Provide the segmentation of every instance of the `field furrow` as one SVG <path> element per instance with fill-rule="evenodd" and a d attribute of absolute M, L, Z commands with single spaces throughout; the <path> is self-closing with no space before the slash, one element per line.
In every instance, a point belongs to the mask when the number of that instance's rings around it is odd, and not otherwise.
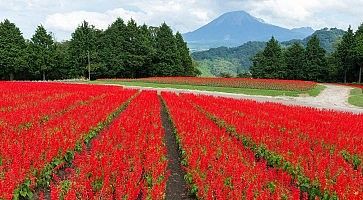
<path fill-rule="evenodd" d="M 64 170 L 69 172 L 68 177 L 53 184 L 51 188 L 52 195 L 52 199 L 57 199 L 61 198 L 68 199 L 145 199 L 160 199 L 164 198 L 165 194 L 166 181 L 168 176 L 165 144 L 163 143 L 164 133 L 161 122 L 160 111 L 160 102 L 155 92 L 144 92 L 134 99 L 126 109 L 105 131 L 101 132 L 99 137 L 91 142 L 89 150 L 84 151 L 80 154 L 76 155 L 72 166 Z"/>
<path fill-rule="evenodd" d="M 41 176 L 47 163 L 55 162 L 65 155 L 69 150 L 73 150 L 78 142 L 83 139 L 89 131 L 98 126 L 100 122 L 104 121 L 110 114 L 135 93 L 135 91 L 109 87 L 104 97 L 91 102 L 88 104 L 83 104 L 58 117 L 51 120 L 44 124 L 39 124 L 29 129 L 23 129 L 20 131 L 9 129 L 4 129 L 0 134 L 4 134 L 4 138 L 0 144 L 0 154 L 1 164 L 0 172 L 1 176 L 0 183 L 0 198 L 10 199 L 16 189 L 15 193 L 21 193 L 28 197 L 32 195 L 32 191 L 20 192 L 26 190 L 38 184 L 45 184 L 42 179 L 36 179 Z M 104 88 L 100 89 L 105 92 Z M 27 189 L 23 189 L 25 186 Z"/>
<path fill-rule="evenodd" d="M 362 149 L 362 134 L 358 131 L 362 126 L 362 116 L 314 110 L 305 108 L 291 107 L 268 103 L 261 104 L 250 101 L 241 101 L 219 98 L 206 98 L 201 96 L 187 95 L 182 95 L 182 98 L 187 99 L 195 104 L 208 113 L 238 138 L 244 141 L 245 145 L 255 150 L 259 154 L 263 156 L 269 157 L 274 164 L 284 168 L 284 161 L 287 161 L 294 169 L 298 169 L 298 172 L 286 169 L 291 173 L 308 179 L 299 181 L 300 187 L 305 187 L 303 183 L 308 182 L 307 190 L 314 195 L 323 197 L 326 192 L 331 196 L 336 196 L 342 199 L 349 199 L 362 197 L 363 193 L 363 174 L 359 156 L 353 156 L 349 157 L 343 152 L 355 152 L 351 155 L 360 155 L 359 149 Z M 346 119 L 352 118 L 350 126 L 341 122 L 343 117 Z M 304 119 L 303 115 L 307 115 Z M 327 136 L 330 135 L 332 139 Z"/>
<path fill-rule="evenodd" d="M 301 194 L 294 181 L 288 174 L 276 169 L 267 167 L 267 163 L 262 160 L 256 160 L 253 152 L 239 144 L 238 140 L 229 136 L 230 135 L 220 128 L 204 115 L 197 110 L 185 99 L 171 93 L 163 93 L 162 96 L 165 101 L 170 114 L 171 119 L 175 126 L 175 129 L 181 149 L 187 174 L 186 179 L 192 184 L 191 189 L 200 199 L 264 199 L 268 198 L 277 199 L 284 199 L 282 198 L 295 199 L 300 198 Z"/>

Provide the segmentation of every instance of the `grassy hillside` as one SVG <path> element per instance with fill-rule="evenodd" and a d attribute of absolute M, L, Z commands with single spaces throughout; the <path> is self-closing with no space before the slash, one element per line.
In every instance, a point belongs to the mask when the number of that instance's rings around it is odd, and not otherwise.
<path fill-rule="evenodd" d="M 340 29 L 334 28 L 329 29 L 327 28 L 323 28 L 325 29 L 318 30 L 315 32 L 310 36 L 302 40 L 293 40 L 280 43 L 284 46 L 288 46 L 291 45 L 295 42 L 297 42 L 305 46 L 307 45 L 307 43 L 312 36 L 317 35 L 320 41 L 320 45 L 328 52 L 326 53 L 330 53 L 334 51 L 335 47 L 342 37 L 344 35 L 345 31 Z"/>
<path fill-rule="evenodd" d="M 239 71 L 238 67 L 239 63 L 234 61 L 224 59 L 220 59 L 218 58 L 210 60 L 206 59 L 199 62 L 198 63 L 198 67 L 202 74 L 201 76 L 204 77 L 218 76 L 222 74 L 222 73 L 226 73 L 236 77 Z"/>
<path fill-rule="evenodd" d="M 202 72 L 202 76 L 207 76 L 209 75 L 218 76 L 222 73 L 227 73 L 235 76 L 239 73 L 243 72 L 248 71 L 252 63 L 251 58 L 258 52 L 264 49 L 267 43 L 263 42 L 248 42 L 238 47 L 230 48 L 225 47 L 213 48 L 207 51 L 196 52 L 192 54 L 193 58 L 198 62 L 199 68 Z"/>
<path fill-rule="evenodd" d="M 214 48 L 204 51 L 196 52 L 192 53 L 192 57 L 196 60 L 202 73 L 202 76 L 220 76 L 221 73 L 226 73 L 235 76 L 240 73 L 250 70 L 249 69 L 252 65 L 252 59 L 257 53 L 265 48 L 266 44 L 265 42 L 258 42 L 248 42 L 238 47 L 229 48 L 225 47 Z M 338 29 L 334 28 L 330 29 L 326 28 L 321 30 L 316 31 L 313 35 L 317 35 L 320 41 L 322 47 L 329 53 L 333 52 L 336 45 L 339 41 L 345 32 L 345 31 Z M 294 40 L 282 42 L 282 46 L 286 47 L 293 44 L 295 41 L 305 46 L 311 37 L 310 36 L 302 40 Z"/>

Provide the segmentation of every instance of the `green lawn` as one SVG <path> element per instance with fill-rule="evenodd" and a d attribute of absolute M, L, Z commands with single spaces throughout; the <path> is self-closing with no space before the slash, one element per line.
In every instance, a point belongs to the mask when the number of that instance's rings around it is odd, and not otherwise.
<path fill-rule="evenodd" d="M 316 86 L 312 89 L 308 91 L 309 96 L 315 97 L 319 95 L 326 87 L 326 86 L 318 84 L 316 85 L 318 86 Z"/>
<path fill-rule="evenodd" d="M 326 86 L 319 85 L 313 89 L 305 92 L 294 91 L 278 90 L 253 89 L 245 88 L 220 87 L 204 86 L 190 85 L 170 84 L 154 83 L 150 83 L 138 81 L 138 82 L 134 81 L 130 82 L 126 81 L 108 80 L 97 80 L 90 83 L 101 84 L 117 84 L 127 86 L 139 86 L 143 87 L 162 88 L 167 88 L 186 89 L 195 90 L 208 91 L 212 91 L 230 93 L 245 94 L 250 95 L 273 96 L 301 96 L 299 95 L 317 96 Z"/>
<path fill-rule="evenodd" d="M 354 88 L 356 89 L 351 90 L 351 92 L 350 96 L 348 100 L 349 103 L 356 106 L 363 107 L 363 90 L 358 88 Z"/>

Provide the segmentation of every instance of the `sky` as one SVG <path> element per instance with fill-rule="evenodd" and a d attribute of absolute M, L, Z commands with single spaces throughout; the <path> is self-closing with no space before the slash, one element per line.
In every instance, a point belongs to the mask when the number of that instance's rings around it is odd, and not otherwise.
<path fill-rule="evenodd" d="M 100 29 L 106 29 L 117 17 L 121 17 L 126 21 L 132 18 L 140 24 L 146 23 L 151 26 L 157 26 L 164 22 L 171 26 L 174 31 L 178 31 L 182 33 L 192 31 L 206 24 L 226 12 L 243 10 L 258 18 L 262 18 L 265 22 L 288 28 L 305 27 L 309 26 L 316 30 L 326 27 L 336 27 L 346 30 L 350 24 L 355 30 L 363 21 L 363 0 L 246 0 L 0 0 L 0 22 L 7 18 L 18 26 L 22 32 L 25 38 L 30 38 L 34 33 L 37 26 L 41 24 L 48 30 L 52 32 L 57 40 L 60 41 L 71 38 L 71 34 L 82 21 L 86 20 Z"/>

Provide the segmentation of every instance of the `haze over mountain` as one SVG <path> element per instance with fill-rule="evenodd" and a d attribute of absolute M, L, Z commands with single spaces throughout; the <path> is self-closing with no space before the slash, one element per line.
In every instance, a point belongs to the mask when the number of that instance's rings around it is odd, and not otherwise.
<path fill-rule="evenodd" d="M 289 29 L 266 23 L 261 19 L 255 17 L 244 11 L 235 11 L 226 13 L 204 26 L 192 32 L 189 32 L 183 35 L 184 39 L 188 42 L 189 47 L 193 50 L 209 49 L 210 48 L 222 46 L 230 47 L 242 45 L 244 43 L 250 41 L 267 41 L 273 36 L 280 41 L 286 41 L 294 39 L 302 39 L 310 35 L 315 31 L 312 28 L 308 27 Z"/>

